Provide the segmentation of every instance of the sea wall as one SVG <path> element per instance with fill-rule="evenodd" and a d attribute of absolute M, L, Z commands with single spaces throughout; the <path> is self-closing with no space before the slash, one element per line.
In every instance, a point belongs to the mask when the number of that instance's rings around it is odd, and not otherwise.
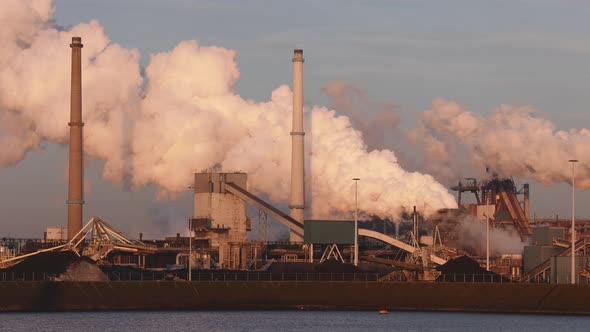
<path fill-rule="evenodd" d="M 378 282 L 248 281 L 201 281 L 197 282 L 171 281 L 74 282 L 32 282 L 0 282 L 0 311 L 60 311 L 83 310 L 275 310 L 298 309 L 353 310 L 377 310 L 381 309 L 396 310 L 490 312 L 576 314 L 590 314 L 590 285 L 509 284 L 479 283 L 414 283 Z"/>

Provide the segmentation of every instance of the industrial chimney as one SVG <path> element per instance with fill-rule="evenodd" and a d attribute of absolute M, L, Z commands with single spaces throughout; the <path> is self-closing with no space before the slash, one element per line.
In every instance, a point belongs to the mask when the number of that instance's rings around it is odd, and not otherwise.
<path fill-rule="evenodd" d="M 292 218 L 303 224 L 304 222 L 305 193 L 304 182 L 304 142 L 303 113 L 303 50 L 296 49 L 292 60 L 293 64 L 293 113 L 292 132 L 290 133 L 292 137 L 292 155 L 291 178 L 291 189 L 290 214 Z M 301 235 L 290 231 L 290 242 L 299 242 L 303 241 Z"/>
<path fill-rule="evenodd" d="M 70 46 L 72 50 L 71 73 L 71 106 L 70 121 L 68 124 L 70 128 L 69 155 L 69 188 L 67 204 L 68 206 L 68 240 L 72 239 L 82 228 L 83 208 L 83 151 L 82 132 L 83 128 L 82 115 L 81 67 L 81 50 L 83 46 L 80 37 L 73 37 Z"/>
<path fill-rule="evenodd" d="M 526 218 L 530 218 L 530 193 L 529 184 L 527 183 L 523 185 L 524 190 L 524 210 Z"/>

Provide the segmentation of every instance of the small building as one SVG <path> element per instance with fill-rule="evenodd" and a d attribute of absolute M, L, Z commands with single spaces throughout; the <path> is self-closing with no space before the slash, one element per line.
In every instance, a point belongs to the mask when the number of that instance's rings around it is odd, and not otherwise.
<path fill-rule="evenodd" d="M 67 227 L 48 227 L 46 230 L 45 236 L 44 237 L 45 241 L 67 241 Z"/>

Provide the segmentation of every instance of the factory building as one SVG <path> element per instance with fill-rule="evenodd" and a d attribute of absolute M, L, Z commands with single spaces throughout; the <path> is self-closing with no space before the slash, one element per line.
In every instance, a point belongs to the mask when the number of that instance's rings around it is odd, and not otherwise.
<path fill-rule="evenodd" d="M 190 237 L 181 237 L 180 233 L 163 241 L 146 241 L 129 239 L 113 227 L 96 217 L 82 228 L 83 184 L 83 172 L 81 64 L 81 38 L 75 36 L 72 40 L 72 60 L 69 173 L 68 214 L 67 228 L 48 228 L 41 246 L 52 246 L 51 250 L 76 247 L 78 251 L 101 264 L 128 265 L 151 269 L 189 267 L 196 269 L 265 270 L 273 261 L 265 258 L 301 263 L 327 260 L 352 261 L 358 258 L 355 235 L 387 245 L 386 249 L 363 248 L 363 261 L 416 272 L 415 280 L 435 280 L 434 267 L 444 265 L 450 259 L 466 253 L 469 248 L 457 236 L 462 221 L 475 222 L 489 222 L 490 227 L 515 229 L 523 243 L 531 240 L 522 253 L 513 253 L 485 259 L 490 271 L 524 281 L 547 280 L 557 283 L 566 282 L 571 265 L 568 255 L 567 231 L 560 227 L 536 228 L 530 225 L 529 185 L 525 184 L 519 189 L 512 179 L 499 178 L 494 174 L 488 179 L 481 181 L 472 178 L 451 188 L 458 192 L 459 209 L 442 210 L 430 220 L 424 220 L 414 208 L 412 229 L 400 237 L 396 228 L 396 237 L 386 235 L 384 222 L 381 228 L 356 228 L 352 221 L 305 220 L 305 186 L 303 88 L 303 50 L 295 49 L 293 55 L 293 105 L 291 137 L 291 190 L 289 204 L 290 213 L 286 214 L 248 191 L 248 177 L 246 173 L 203 172 L 194 174 L 194 210 L 189 220 Z M 579 275 L 590 281 L 590 267 L 587 253 L 590 249 L 590 220 L 578 223 L 578 232 L 576 269 Z M 268 244 L 268 217 L 288 227 L 290 243 Z M 247 213 L 247 205 L 259 210 L 257 241 L 247 239 L 252 228 L 252 222 Z M 16 262 L 12 248 L 0 242 L 0 266 Z M 462 195 L 466 192 L 474 193 L 476 204 L 462 205 Z M 542 223 L 561 226 L 569 221 L 556 219 L 539 221 Z M 42 247 L 27 243 L 29 253 Z M 484 265 L 481 255 L 474 262 Z M 91 237 L 90 241 L 83 241 L 87 236 Z"/>
<path fill-rule="evenodd" d="M 44 240 L 47 241 L 67 241 L 68 239 L 68 234 L 67 227 L 61 227 L 57 226 L 55 227 L 47 227 L 46 231 L 44 235 Z"/>
<path fill-rule="evenodd" d="M 529 185 L 525 184 L 519 190 L 512 179 L 506 179 L 498 178 L 495 174 L 490 178 L 479 182 L 473 178 L 468 178 L 469 183 L 465 184 L 459 182 L 457 186 L 449 188 L 458 193 L 457 201 L 459 206 L 467 209 L 470 215 L 481 220 L 489 220 L 493 227 L 513 227 L 518 233 L 522 242 L 527 242 L 529 237 L 532 233 L 529 220 L 530 209 L 529 196 Z M 462 206 L 462 193 L 469 192 L 475 196 L 476 203 Z M 518 198 L 518 194 L 523 196 L 522 203 Z"/>
<path fill-rule="evenodd" d="M 191 227 L 194 232 L 194 238 L 198 255 L 198 248 L 209 249 L 208 253 L 217 256 L 218 267 L 236 269 L 245 269 L 250 261 L 253 254 L 253 243 L 247 242 L 247 232 L 251 231 L 251 219 L 246 215 L 247 209 L 246 202 L 226 190 L 227 182 L 247 190 L 247 173 L 206 173 L 196 173 L 194 179 L 194 209 Z"/>

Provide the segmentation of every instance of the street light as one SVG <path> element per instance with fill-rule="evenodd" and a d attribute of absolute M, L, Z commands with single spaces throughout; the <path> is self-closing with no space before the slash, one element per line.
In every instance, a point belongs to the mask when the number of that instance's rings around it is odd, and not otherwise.
<path fill-rule="evenodd" d="M 354 239 L 354 265 L 358 267 L 358 184 L 359 178 L 352 178 L 355 183 L 355 214 L 354 216 L 355 220 L 354 226 L 355 230 Z"/>
<path fill-rule="evenodd" d="M 486 270 L 490 271 L 490 264 L 489 245 L 489 226 L 490 220 L 489 216 L 485 213 L 482 215 L 485 217 L 486 221 Z"/>
<path fill-rule="evenodd" d="M 189 220 L 189 246 L 188 265 L 187 263 L 188 269 L 188 281 L 192 281 L 192 268 L 191 264 L 192 250 L 192 231 L 193 233 L 192 226 L 192 221 L 190 217 Z"/>
<path fill-rule="evenodd" d="M 568 160 L 572 165 L 572 220 L 571 233 L 572 231 L 571 240 L 571 283 L 574 284 L 576 283 L 575 259 L 575 164 L 579 161 L 575 159 Z"/>
<path fill-rule="evenodd" d="M 189 217 L 189 251 L 187 267 L 188 267 L 188 281 L 192 281 L 192 267 L 191 263 L 192 251 L 192 240 L 193 228 L 192 217 Z M 194 186 L 190 186 L 186 188 L 189 190 L 193 190 L 194 192 Z M 192 211 L 191 214 L 193 214 Z"/>

